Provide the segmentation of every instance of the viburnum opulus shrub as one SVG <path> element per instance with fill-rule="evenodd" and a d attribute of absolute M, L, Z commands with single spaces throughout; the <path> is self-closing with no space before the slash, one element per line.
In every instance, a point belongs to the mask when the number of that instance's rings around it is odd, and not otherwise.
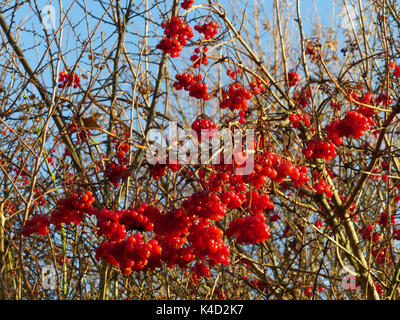
<path fill-rule="evenodd" d="M 309 299 L 365 299 L 398 298 L 399 268 L 398 248 L 400 237 L 397 208 L 400 197 L 398 134 L 400 58 L 398 45 L 387 33 L 395 17 L 384 5 L 374 1 L 361 18 L 374 23 L 375 41 L 371 47 L 369 32 L 348 32 L 341 36 L 342 48 L 330 38 L 309 37 L 298 11 L 293 27 L 297 38 L 292 40 L 282 34 L 281 19 L 288 19 L 274 1 L 272 17 L 278 24 L 264 26 L 276 39 L 273 49 L 277 58 L 262 56 L 260 27 L 256 24 L 251 32 L 213 1 L 184 1 L 156 3 L 137 15 L 146 22 L 141 41 L 132 41 L 139 35 L 129 29 L 135 17 L 132 6 L 113 8 L 117 15 L 106 23 L 115 27 L 115 42 L 111 45 L 94 31 L 72 62 L 70 56 L 60 54 L 60 63 L 51 82 L 44 84 L 29 65 L 28 52 L 12 57 L 22 65 L 12 65 L 21 87 L 3 97 L 12 106 L 16 90 L 23 92 L 24 102 L 14 114 L 4 112 L 0 165 L 3 173 L 0 205 L 1 221 L 0 245 L 3 298 L 134 299 Z M 188 144 L 181 132 L 168 141 L 151 160 L 147 156 L 152 144 L 146 137 L 152 128 L 167 133 L 174 120 L 191 132 L 191 146 L 207 146 L 210 156 L 207 161 L 183 148 Z M 232 153 L 225 153 L 224 137 L 234 138 L 236 131 L 241 133 Z M 32 81 L 31 95 L 23 91 L 24 78 L 17 73 L 22 67 Z M 7 28 L 2 28 L 12 51 L 20 46 Z M 43 282 L 43 267 L 54 269 L 53 279 Z M 149 16 L 163 7 L 162 21 L 156 22 Z M 171 151 L 175 147 L 184 151 L 177 159 Z M 348 285 L 346 276 L 351 276 L 355 284 Z M 382 15 L 387 17 L 385 26 L 378 17 Z M 244 133 L 253 132 L 250 142 Z M 222 148 L 211 147 L 217 141 Z"/>

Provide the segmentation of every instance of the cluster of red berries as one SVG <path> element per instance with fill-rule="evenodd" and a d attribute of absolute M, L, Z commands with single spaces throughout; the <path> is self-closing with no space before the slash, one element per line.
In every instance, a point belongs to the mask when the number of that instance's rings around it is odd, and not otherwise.
<path fill-rule="evenodd" d="M 241 85 L 241 84 L 237 82 L 230 85 L 228 89 L 223 91 L 222 96 L 222 100 L 220 104 L 220 108 L 224 109 L 228 107 L 231 111 L 238 110 L 246 111 L 248 107 L 247 102 L 252 96 L 251 92 Z"/>
<path fill-rule="evenodd" d="M 256 95 L 258 95 L 264 92 L 265 90 L 265 86 L 261 80 L 257 77 L 255 77 L 255 80 L 254 80 L 249 83 L 250 89 L 251 94 Z"/>
<path fill-rule="evenodd" d="M 382 104 L 384 106 L 391 105 L 393 103 L 393 99 L 392 96 L 388 95 L 385 93 L 381 93 L 375 100 L 375 101 L 377 105 Z M 369 109 L 371 109 L 370 107 Z"/>
<path fill-rule="evenodd" d="M 312 45 L 309 43 L 305 49 L 305 54 L 308 55 L 311 60 L 315 60 L 318 59 L 319 55 Z"/>
<path fill-rule="evenodd" d="M 189 73 L 183 73 L 181 74 L 177 74 L 175 77 L 177 81 L 172 86 L 177 90 L 185 89 L 184 90 L 189 92 L 189 96 L 194 97 L 198 99 L 209 100 L 211 95 L 208 92 L 208 87 L 206 83 L 200 81 L 203 79 L 201 74 L 195 76 Z"/>
<path fill-rule="evenodd" d="M 50 232 L 49 231 L 48 227 L 50 223 L 48 217 L 41 215 L 37 215 L 32 218 L 31 219 L 26 221 L 22 229 L 22 236 L 27 237 L 34 233 L 38 233 L 40 235 L 46 235 Z"/>
<path fill-rule="evenodd" d="M 301 186 L 309 180 L 307 167 L 303 166 L 299 166 L 297 167 L 287 160 L 282 158 L 276 158 L 278 160 L 271 166 L 275 167 L 276 176 L 274 170 L 271 171 L 272 175 L 271 179 L 281 184 L 287 176 L 291 178 L 293 183 L 297 186 Z M 269 159 L 274 159 L 274 157 L 269 156 Z M 272 164 L 274 161 L 272 160 Z"/>
<path fill-rule="evenodd" d="M 150 172 L 154 180 L 157 180 L 165 175 L 167 168 L 169 168 L 172 172 L 176 172 L 178 171 L 180 167 L 180 163 L 178 159 L 173 160 L 168 157 L 167 158 L 164 164 L 160 158 L 159 160 L 161 161 L 158 161 L 153 165 L 150 168 Z"/>
<path fill-rule="evenodd" d="M 271 215 L 270 214 L 269 221 L 272 222 L 276 222 L 282 219 L 281 218 L 279 215 L 280 214 L 275 213 Z"/>
<path fill-rule="evenodd" d="M 169 22 L 163 22 L 161 25 L 164 30 L 164 37 L 161 41 L 155 48 L 160 49 L 165 53 L 169 53 L 172 58 L 180 56 L 180 52 L 187 43 L 187 40 L 192 38 L 194 35 L 191 27 L 178 17 L 174 15 Z"/>
<path fill-rule="evenodd" d="M 161 260 L 165 262 L 170 269 L 177 265 L 184 269 L 191 261 L 197 259 L 202 262 L 208 257 L 210 263 L 217 264 L 222 263 L 229 264 L 229 250 L 222 239 L 223 231 L 212 224 L 209 226 L 210 220 L 193 216 L 193 212 L 189 212 L 184 209 L 177 209 L 160 216 L 155 222 L 155 226 L 154 230 L 162 248 L 162 253 Z"/>
<path fill-rule="evenodd" d="M 153 239 L 146 244 L 143 240 L 141 233 L 136 233 L 132 236 L 127 237 L 127 231 L 135 230 L 136 231 L 153 231 L 154 223 L 161 214 L 160 210 L 143 202 L 140 207 L 136 209 L 130 208 L 126 210 L 114 211 L 103 208 L 94 213 L 97 219 L 98 235 L 105 235 L 109 240 L 102 242 L 96 253 L 96 260 L 104 259 L 108 263 L 119 266 L 123 273 L 128 274 L 134 271 L 152 269 L 161 266 L 161 253 L 162 249 L 157 240 Z"/>
<path fill-rule="evenodd" d="M 120 223 L 121 213 L 106 209 L 107 208 L 103 208 L 95 213 L 97 220 L 97 236 L 103 236 L 101 235 L 107 236 L 110 241 L 114 242 L 118 242 L 126 238 L 127 232 L 126 234 L 126 229 L 124 225 Z"/>
<path fill-rule="evenodd" d="M 154 231 L 157 235 L 158 238 L 164 241 L 167 239 L 174 239 L 174 248 L 176 243 L 175 238 L 180 238 L 188 234 L 189 228 L 193 222 L 193 218 L 189 215 L 182 209 L 176 209 L 163 214 L 159 214 L 157 218 L 154 221 Z"/>
<path fill-rule="evenodd" d="M 46 160 L 50 163 L 51 166 L 54 166 L 54 158 L 50 156 L 47 156 Z"/>
<path fill-rule="evenodd" d="M 321 229 L 324 225 L 322 221 L 318 220 L 317 219 L 314 223 L 314 226 L 318 228 L 319 229 Z"/>
<path fill-rule="evenodd" d="M 270 199 L 268 194 L 260 194 L 257 190 L 253 190 L 246 193 L 246 198 L 242 206 L 243 207 L 247 209 L 249 213 L 254 214 L 261 214 L 266 210 L 272 211 L 274 206 L 273 202 Z"/>
<path fill-rule="evenodd" d="M 373 101 L 373 97 L 371 93 L 369 92 L 368 92 L 364 95 L 360 97 L 359 98 L 356 92 L 353 92 L 352 94 L 354 99 L 359 102 L 363 104 L 363 105 L 360 105 L 358 111 L 366 117 L 371 117 L 375 114 L 375 110 L 364 105 L 370 105 Z"/>
<path fill-rule="evenodd" d="M 265 180 L 265 176 L 278 183 L 283 183 L 286 177 L 290 177 L 293 183 L 297 187 L 299 187 L 309 180 L 307 167 L 303 166 L 296 166 L 292 163 L 286 159 L 277 156 L 276 154 L 266 151 L 261 155 L 257 155 L 255 159 L 255 167 L 253 172 L 247 178 L 243 178 L 251 183 L 257 188 L 261 186 Z"/>
<path fill-rule="evenodd" d="M 330 198 L 333 196 L 333 192 L 329 184 L 326 184 L 323 179 L 319 179 L 313 186 L 317 193 L 317 194 L 321 194 L 325 193 L 328 198 Z"/>
<path fill-rule="evenodd" d="M 199 223 L 191 226 L 189 234 L 187 238 L 192 244 L 193 252 L 198 259 L 202 261 L 208 256 L 211 263 L 218 264 L 222 263 L 225 265 L 229 265 L 230 262 L 229 257 L 230 251 L 223 240 L 223 230 L 214 225 L 206 225 L 206 223 Z"/>
<path fill-rule="evenodd" d="M 183 72 L 185 73 L 180 74 L 176 74 L 175 79 L 178 81 L 174 82 L 173 86 L 176 90 L 180 90 L 183 89 L 186 91 L 190 91 L 190 87 L 194 85 L 195 83 L 200 82 L 200 81 L 202 77 L 194 76 L 193 74 L 187 73 Z"/>
<path fill-rule="evenodd" d="M 377 222 L 378 224 L 383 226 L 387 226 L 388 222 L 388 218 L 387 213 L 386 211 L 382 211 L 380 217 L 380 218 Z M 391 215 L 390 218 L 390 224 L 393 225 L 396 223 L 395 219 L 395 215 Z"/>
<path fill-rule="evenodd" d="M 64 256 L 60 255 L 62 256 L 59 256 L 58 261 L 58 263 L 61 267 L 64 263 Z M 65 258 L 65 264 L 68 265 L 69 263 L 69 258 L 67 255 Z"/>
<path fill-rule="evenodd" d="M 187 243 L 187 237 L 169 237 L 165 239 L 167 240 L 160 241 L 162 248 L 162 256 L 161 258 L 163 262 L 165 262 L 168 268 L 173 268 L 176 264 L 182 269 L 186 267 L 189 263 L 193 261 L 196 257 L 191 246 L 182 246 Z"/>
<path fill-rule="evenodd" d="M 194 194 L 182 203 L 182 209 L 175 209 L 164 214 L 157 208 L 143 204 L 137 209 L 130 209 L 114 212 L 110 210 L 103 209 L 95 213 L 98 220 L 98 234 L 107 236 L 108 240 L 102 243 L 97 252 L 96 259 L 104 259 L 109 263 L 120 267 L 123 272 L 128 274 L 133 270 L 145 270 L 158 267 L 164 262 L 170 267 L 177 265 L 183 268 L 196 259 L 203 263 L 207 256 L 211 265 L 220 263 L 229 264 L 229 250 L 222 239 L 223 231 L 211 223 L 212 220 L 220 220 L 226 213 L 226 205 L 218 194 L 204 191 Z M 129 230 L 142 231 L 154 231 L 159 249 L 156 254 L 142 254 L 139 259 L 133 259 L 132 247 L 126 248 L 128 240 L 124 240 Z M 124 250 L 129 253 L 122 254 Z M 143 250 L 143 242 L 140 250 Z M 235 194 L 231 194 L 233 199 Z"/>
<path fill-rule="evenodd" d="M 260 160 L 260 157 L 257 157 L 254 167 L 254 169 L 250 174 L 243 177 L 242 176 L 242 181 L 246 183 L 246 182 L 252 184 L 257 190 L 267 182 L 267 177 L 271 178 L 272 179 L 277 175 L 276 170 L 271 167 L 263 167 L 262 163 L 261 163 L 263 159 Z"/>
<path fill-rule="evenodd" d="M 227 69 L 226 74 L 228 76 L 233 80 L 236 80 L 237 76 L 237 75 L 242 73 L 242 69 L 239 68 L 235 71 L 230 70 L 232 69 Z"/>
<path fill-rule="evenodd" d="M 304 126 L 309 126 L 310 124 L 310 120 L 308 115 L 306 114 L 303 115 L 299 114 L 294 114 L 294 113 L 289 116 L 289 119 L 292 124 L 293 128 L 298 129 L 301 121 Z"/>
<path fill-rule="evenodd" d="M 387 174 L 382 174 L 381 177 L 383 182 L 387 183 L 389 178 Z"/>
<path fill-rule="evenodd" d="M 165 175 L 167 169 L 167 165 L 165 164 L 159 163 L 154 164 L 156 165 L 151 166 L 150 171 L 151 174 L 153 179 L 156 180 L 157 180 Z"/>
<path fill-rule="evenodd" d="M 337 154 L 335 148 L 336 147 L 334 143 L 329 142 L 320 140 L 316 138 L 311 140 L 307 142 L 307 147 L 302 150 L 302 152 L 305 156 L 307 159 L 316 158 L 314 159 L 322 158 L 328 161 L 331 161 Z"/>
<path fill-rule="evenodd" d="M 187 9 L 191 8 L 192 4 L 193 6 L 194 0 L 184 0 L 181 4 L 181 6 L 182 8 L 187 10 Z"/>
<path fill-rule="evenodd" d="M 400 228 L 394 228 L 393 231 L 393 239 L 398 240 L 400 240 Z"/>
<path fill-rule="evenodd" d="M 372 255 L 373 255 L 378 263 L 382 265 L 389 264 L 387 265 L 392 265 L 392 260 L 391 260 L 389 251 L 387 247 L 381 247 L 378 249 L 371 250 Z"/>
<path fill-rule="evenodd" d="M 71 195 L 64 199 L 59 199 L 57 202 L 58 208 L 51 213 L 50 220 L 48 217 L 39 215 L 35 216 L 31 219 L 25 222 L 22 232 L 23 236 L 28 236 L 33 233 L 37 233 L 41 235 L 47 235 L 49 231 L 48 227 L 51 223 L 55 225 L 56 229 L 60 229 L 62 223 L 68 224 L 75 223 L 76 225 L 80 224 L 84 217 L 84 213 L 93 214 L 93 209 L 92 205 L 95 200 L 91 191 L 86 191 L 88 192 L 78 194 L 77 192 L 72 193 Z"/>
<path fill-rule="evenodd" d="M 128 143 L 124 142 L 117 144 L 117 151 L 118 149 L 117 155 L 120 160 L 125 160 L 126 153 L 129 151 L 130 147 Z"/>
<path fill-rule="evenodd" d="M 9 215 L 13 215 L 15 212 L 17 208 L 16 203 L 12 201 L 8 200 L 6 200 L 4 206 L 4 212 L 5 212 Z"/>
<path fill-rule="evenodd" d="M 377 292 L 380 296 L 384 296 L 385 292 L 384 288 L 378 283 L 374 282 L 374 285 L 377 291 Z"/>
<path fill-rule="evenodd" d="M 292 182 L 295 187 L 300 187 L 304 185 L 308 180 L 309 182 L 308 169 L 306 166 L 298 166 L 293 169 L 291 173 L 291 178 Z"/>
<path fill-rule="evenodd" d="M 68 73 L 67 71 L 64 71 L 59 73 L 59 76 L 58 83 L 59 81 L 58 88 L 62 88 L 69 87 L 73 86 L 73 88 L 77 88 L 80 83 L 80 79 L 79 75 L 75 74 Z"/>
<path fill-rule="evenodd" d="M 190 87 L 189 92 L 189 96 L 193 97 L 197 99 L 202 99 L 206 101 L 210 99 L 210 95 L 208 92 L 208 87 L 207 83 L 201 82 L 196 82 Z"/>
<path fill-rule="evenodd" d="M 194 53 L 190 58 L 193 63 L 192 67 L 195 68 L 200 68 L 202 64 L 203 65 L 208 65 L 208 58 L 206 55 L 207 50 L 208 50 L 206 46 L 205 48 L 204 46 L 203 51 L 202 53 L 199 48 L 195 48 Z"/>
<path fill-rule="evenodd" d="M 111 163 L 106 163 L 106 168 L 104 172 L 105 177 L 116 187 L 119 187 L 120 183 L 120 180 L 123 179 L 127 178 L 129 175 L 129 171 L 125 164 Z"/>
<path fill-rule="evenodd" d="M 379 233 L 375 232 L 372 234 L 372 241 L 376 243 L 379 243 L 380 239 L 380 237 Z"/>
<path fill-rule="evenodd" d="M 56 229 L 60 229 L 62 223 L 69 224 L 74 223 L 78 226 L 84 218 L 84 214 L 87 213 L 92 214 L 92 205 L 95 200 L 91 191 L 85 191 L 87 192 L 78 194 L 76 191 L 69 196 L 64 199 L 59 199 L 57 202 L 58 208 L 51 213 L 50 222 L 55 225 Z"/>
<path fill-rule="evenodd" d="M 308 297 L 312 297 L 313 293 L 313 289 L 311 285 L 309 284 L 305 290 L 304 288 L 304 294 Z"/>
<path fill-rule="evenodd" d="M 382 160 L 381 165 L 381 169 L 384 170 L 389 170 L 389 165 L 387 161 L 386 160 Z"/>
<path fill-rule="evenodd" d="M 197 279 L 205 277 L 207 278 L 210 277 L 211 273 L 210 274 L 210 269 L 206 264 L 202 263 L 196 263 L 192 268 L 192 276 L 193 282 L 194 284 L 198 283 L 199 280 Z"/>
<path fill-rule="evenodd" d="M 209 140 L 215 137 L 215 136 L 217 132 L 217 125 L 211 120 L 203 115 L 201 115 L 192 123 L 191 128 L 196 132 L 199 143 L 204 139 L 205 140 Z"/>
<path fill-rule="evenodd" d="M 376 232 L 372 233 L 373 229 L 373 228 L 372 224 L 368 224 L 370 225 L 364 226 L 359 230 L 359 232 L 363 239 L 363 240 L 368 241 L 372 240 L 373 242 L 377 243 L 380 241 L 380 237 L 379 233 Z"/>
<path fill-rule="evenodd" d="M 87 137 L 91 137 L 92 135 L 91 131 L 83 127 L 79 124 L 75 123 L 71 123 L 68 127 L 68 131 L 72 134 L 73 133 L 77 133 L 77 135 L 78 143 L 82 143 L 86 141 Z"/>
<path fill-rule="evenodd" d="M 208 23 L 206 23 L 202 25 L 195 25 L 194 29 L 198 32 L 203 34 L 206 41 L 207 40 L 212 39 L 218 32 L 218 25 L 215 21 L 211 21 Z"/>
<path fill-rule="evenodd" d="M 35 188 L 35 197 L 34 204 L 40 206 L 46 205 L 47 201 L 43 195 L 43 193 L 37 188 Z"/>
<path fill-rule="evenodd" d="M 213 172 L 209 175 L 208 180 L 205 176 L 204 170 L 200 170 L 198 179 L 204 189 L 216 192 L 220 192 L 229 188 L 228 183 L 232 186 L 234 185 L 233 189 L 237 192 L 241 192 L 247 189 L 242 182 L 242 175 L 235 175 L 232 173 L 233 167 L 232 165 L 227 165 L 226 169 L 223 165 L 216 165 L 215 168 L 218 172 Z"/>
<path fill-rule="evenodd" d="M 222 201 L 217 193 L 213 192 L 199 191 L 201 192 L 196 192 L 183 201 L 182 206 L 188 214 L 199 217 L 199 218 L 215 220 L 221 220 L 225 215 L 227 211 L 226 205 Z"/>
<path fill-rule="evenodd" d="M 374 175 L 379 172 L 380 172 L 380 169 L 379 168 L 375 168 L 371 170 L 372 175 L 370 176 L 370 180 L 373 182 L 375 182 L 377 178 L 381 177 L 378 175 Z"/>
<path fill-rule="evenodd" d="M 342 142 L 342 137 L 352 137 L 355 139 L 357 139 L 364 135 L 365 131 L 369 129 L 374 123 L 372 119 L 365 116 L 359 112 L 355 111 L 348 111 L 344 119 L 335 121 L 326 126 L 325 129 L 328 134 L 328 138 L 337 145 L 340 145 Z"/>
<path fill-rule="evenodd" d="M 131 208 L 119 210 L 115 212 L 104 208 L 92 213 L 97 217 L 98 236 L 104 235 L 107 236 L 110 241 L 117 242 L 126 238 L 126 232 L 134 230 L 142 232 L 147 231 L 152 231 L 154 227 L 154 223 L 161 214 L 159 209 L 152 206 L 147 205 L 147 203 L 142 203 L 141 206 L 135 209 Z"/>
<path fill-rule="evenodd" d="M 297 73 L 292 70 L 293 71 L 288 72 L 288 74 L 289 86 L 294 87 L 292 86 L 296 86 L 300 79 L 300 77 L 298 73 Z"/>
<path fill-rule="evenodd" d="M 258 213 L 258 214 L 246 216 L 247 217 L 240 217 L 232 221 L 231 222 L 228 229 L 226 230 L 226 234 L 228 237 L 237 236 L 236 240 L 238 244 L 244 243 L 245 244 L 254 244 L 259 242 L 263 242 L 270 237 L 269 227 L 266 223 L 266 220 L 263 214 Z"/>
<path fill-rule="evenodd" d="M 161 210 L 144 202 L 139 207 L 135 209 L 131 208 L 126 210 L 120 210 L 121 216 L 119 222 L 124 225 L 127 231 L 131 231 L 134 230 L 142 232 L 145 231 L 152 231 L 154 227 L 154 223 L 158 221 L 158 220 L 161 215 Z"/>
<path fill-rule="evenodd" d="M 394 69 L 393 74 L 394 77 L 400 77 L 400 65 L 396 65 L 396 63 L 392 61 L 392 62 L 389 63 L 389 68 Z"/>
<path fill-rule="evenodd" d="M 118 140 L 119 141 L 115 141 L 115 147 L 117 151 L 116 155 L 117 161 L 112 161 L 111 163 L 107 163 L 105 169 L 104 174 L 107 179 L 116 187 L 120 187 L 120 181 L 128 178 L 130 172 L 126 165 L 128 162 L 127 153 L 130 149 L 130 145 L 126 142 L 122 142 Z"/>
<path fill-rule="evenodd" d="M 99 260 L 104 259 L 106 262 L 115 266 L 119 266 L 120 270 L 125 274 L 129 274 L 133 271 L 146 271 L 148 268 L 153 267 L 151 260 L 158 261 L 162 250 L 161 246 L 158 244 L 157 240 L 153 239 L 146 243 L 140 233 L 137 233 L 132 236 L 130 236 L 126 239 L 119 242 L 113 242 L 103 241 L 96 251 L 96 259 Z"/>
<path fill-rule="evenodd" d="M 231 190 L 229 190 L 224 192 L 220 195 L 221 200 L 226 206 L 229 210 L 232 210 L 240 207 L 246 198 L 244 193 L 238 193 Z"/>

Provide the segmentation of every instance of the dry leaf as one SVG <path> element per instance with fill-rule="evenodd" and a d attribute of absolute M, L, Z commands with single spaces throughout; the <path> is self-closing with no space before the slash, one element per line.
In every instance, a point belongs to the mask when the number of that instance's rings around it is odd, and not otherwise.
<path fill-rule="evenodd" d="M 97 121 L 98 119 L 101 115 L 97 113 L 87 118 L 83 118 L 82 121 L 84 126 L 88 129 L 101 128 Z"/>

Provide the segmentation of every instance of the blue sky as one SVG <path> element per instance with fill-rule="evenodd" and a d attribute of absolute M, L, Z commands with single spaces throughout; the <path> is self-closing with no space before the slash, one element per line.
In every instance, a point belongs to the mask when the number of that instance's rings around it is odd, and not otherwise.
<path fill-rule="evenodd" d="M 83 43 L 79 43 L 77 39 L 84 41 L 88 39 L 90 34 L 95 28 L 97 24 L 96 18 L 105 13 L 98 0 L 74 1 L 70 0 L 62 2 L 64 12 L 73 4 L 68 17 L 68 21 L 75 26 L 76 35 L 68 23 L 64 24 L 63 33 L 62 51 L 65 56 L 68 67 L 73 66 L 79 57 Z M 18 10 L 14 20 L 14 25 L 21 25 L 25 28 L 18 36 L 20 44 L 33 69 L 40 65 L 40 70 L 44 70 L 40 74 L 40 78 L 51 91 L 52 81 L 57 81 L 57 76 L 51 73 L 51 69 L 45 66 L 49 61 L 49 55 L 42 59 L 47 46 L 44 36 L 43 27 L 36 13 L 25 4 Z M 335 26 L 340 26 L 343 17 L 339 16 L 340 8 L 331 1 L 325 0 L 301 0 L 301 11 L 306 39 L 312 36 L 312 29 L 317 17 L 322 26 L 330 25 L 333 17 Z M 111 19 L 107 17 L 99 26 L 92 44 L 99 46 L 94 51 L 107 55 L 115 48 L 117 36 L 115 28 L 107 22 Z M 133 23 L 128 28 L 129 34 L 126 38 L 126 47 L 129 52 L 139 52 L 141 36 L 144 32 L 144 18 L 142 14 L 132 19 Z M 55 10 L 55 27 L 60 26 L 59 1 L 38 0 L 38 10 L 45 14 L 45 6 L 49 4 L 53 5 Z M 152 50 L 162 34 L 161 27 L 150 27 L 148 43 Z M 79 68 L 77 72 L 81 74 L 90 73 L 91 64 L 88 58 L 88 53 L 85 53 L 79 63 Z M 174 69 L 179 72 L 188 66 L 187 59 L 174 59 L 170 66 L 174 77 Z M 150 56 L 150 69 L 152 76 L 156 75 L 159 52 L 155 50 L 156 55 Z M 272 5 L 275 0 L 264 0 L 266 8 L 267 17 L 272 20 Z M 153 21 L 160 23 L 160 12 L 154 7 L 151 11 Z M 238 27 L 241 17 L 235 17 L 235 12 L 227 10 L 228 14 Z M 247 11 L 250 16 L 254 5 L 254 0 L 247 1 Z M 106 79 L 111 73 L 106 67 L 99 79 Z M 160 10 L 165 12 L 165 7 L 169 8 L 172 0 L 167 0 L 165 4 L 161 5 Z M 342 31 L 338 29 L 337 38 L 341 43 L 344 39 Z M 88 20 L 90 31 L 88 33 L 85 15 L 86 9 L 89 15 Z M 228 8 L 230 0 L 220 0 L 221 4 Z M 266 42 L 270 41 L 270 36 L 268 32 L 263 32 Z M 204 10 L 198 10 L 187 17 L 190 19 L 200 11 L 204 15 Z M 5 13 L 6 20 L 10 25 L 11 21 L 10 13 Z M 54 42 L 51 47 L 54 52 L 59 50 Z M 120 5 L 125 6 L 128 0 L 122 0 Z M 204 0 L 196 0 L 195 4 L 207 2 Z M 295 13 L 295 5 L 296 1 L 292 0 L 294 7 L 290 8 Z M 246 2 L 238 1 L 244 9 Z M 132 55 L 132 60 L 138 61 L 137 56 Z M 65 65 L 61 64 L 59 71 L 63 71 Z M 292 20 L 293 27 L 297 29 L 297 24 Z M 153 1 L 149 0 L 149 7 L 153 6 Z M 29 88 L 34 92 L 33 84 Z M 81 78 L 81 82 L 85 84 L 85 80 Z M 189 50 L 184 54 L 191 54 Z M 351 0 L 346 1 L 351 4 Z M 289 68 L 294 67 L 290 64 Z M 87 6 L 85 10 L 84 4 Z"/>
<path fill-rule="evenodd" d="M 304 0 L 300 2 L 305 32 L 311 35 L 311 23 L 315 22 L 316 16 L 314 12 L 317 10 L 318 14 L 318 18 L 323 25 L 329 25 L 333 16 L 336 25 L 339 25 L 342 18 L 338 14 L 340 10 L 332 1 L 326 0 Z M 37 16 L 25 4 L 18 12 L 16 19 L 16 23 L 24 25 L 30 33 L 34 29 L 39 34 L 43 34 L 41 25 Z M 84 37 L 88 36 L 84 14 L 84 9 L 78 5 L 84 2 L 79 0 L 73 6 L 70 12 L 69 18 L 73 23 L 78 25 L 77 32 Z M 25 49 L 30 48 L 27 52 L 28 58 L 33 62 L 38 60 L 35 56 L 40 53 L 40 50 L 33 49 L 35 43 L 31 34 L 23 32 L 20 38 L 20 42 Z M 103 9 L 98 3 L 99 1 L 90 0 L 86 1 L 88 8 L 88 12 L 96 16 L 103 14 Z M 49 3 L 54 6 L 56 13 L 55 15 L 57 27 L 60 21 L 58 1 L 38 0 L 38 6 L 41 11 Z M 134 20 L 131 30 L 134 31 L 142 32 L 144 28 L 144 20 L 139 17 Z M 71 42 L 72 29 L 68 28 L 64 28 L 65 49 L 68 49 L 67 39 L 70 46 L 76 45 Z M 112 35 L 116 30 L 111 26 L 107 24 L 101 24 L 98 30 L 99 32 L 103 31 L 105 35 Z M 66 1 L 62 1 L 65 11 L 73 1 Z M 248 11 L 252 10 L 253 4 L 252 0 L 247 3 Z M 95 19 L 89 19 L 92 30 L 96 23 Z M 229 7 L 229 0 L 222 0 L 221 4 Z M 273 0 L 264 0 L 268 7 L 271 7 Z M 112 48 L 112 42 L 115 42 L 115 36 L 109 43 Z M 245 1 L 240 1 L 243 5 L 245 8 Z M 70 58 L 76 58 L 72 54 Z M 266 10 L 270 13 L 270 8 Z M 122 1 L 123 4 L 128 1 Z M 149 1 L 150 5 L 153 1 Z M 10 23 L 10 19 L 6 20 Z M 155 19 L 159 17 L 154 16 Z"/>
<path fill-rule="evenodd" d="M 70 0 L 62 2 L 64 11 L 68 10 L 72 3 L 74 3 L 68 16 L 68 22 L 76 26 L 77 36 L 67 22 L 63 29 L 63 37 L 62 50 L 69 68 L 77 61 L 81 51 L 81 46 L 85 43 L 79 43 L 77 39 L 84 41 L 88 39 L 90 33 L 95 29 L 97 22 L 96 18 L 105 13 L 98 0 L 74 1 Z M 46 66 L 49 62 L 49 55 L 41 59 L 47 47 L 44 36 L 43 27 L 36 13 L 26 3 L 17 12 L 12 23 L 25 27 L 18 37 L 19 43 L 34 70 L 40 64 L 40 79 L 52 90 L 52 81 L 57 81 L 57 76 L 51 73 L 51 69 Z M 306 39 L 312 36 L 312 26 L 317 16 L 323 26 L 330 26 L 333 17 L 335 26 L 340 26 L 342 17 L 338 15 L 340 9 L 332 1 L 324 0 L 301 0 L 301 11 Z M 93 51 L 107 54 L 115 48 L 117 36 L 114 27 L 106 22 L 111 20 L 108 16 L 99 26 L 93 44 L 100 46 Z M 144 33 L 144 17 L 139 15 L 132 20 L 134 24 L 128 25 L 129 36 L 126 37 L 126 46 L 129 52 L 139 52 L 139 46 L 140 35 Z M 55 10 L 55 25 L 57 29 L 60 23 L 59 6 L 59 1 L 38 0 L 38 10 L 45 14 L 45 6 L 49 4 L 53 5 Z M 162 28 L 157 27 L 150 29 L 148 42 L 152 50 L 162 34 Z M 81 75 L 86 72 L 90 73 L 91 65 L 86 52 L 80 62 L 78 71 Z M 181 59 L 174 59 L 170 65 L 172 71 L 175 66 L 179 72 L 188 66 L 187 60 Z M 156 75 L 159 52 L 155 51 L 158 55 L 150 55 L 150 69 L 152 76 Z M 267 16 L 271 21 L 273 0 L 258 1 L 265 3 Z M 151 11 L 153 21 L 160 23 L 160 12 L 154 7 Z M 237 27 L 241 17 L 235 17 L 231 10 L 226 11 Z M 254 0 L 247 2 L 247 11 L 250 16 L 254 5 Z M 104 80 L 111 74 L 107 67 L 99 77 Z M 165 7 L 169 8 L 172 0 L 167 0 L 159 9 L 165 13 Z M 344 38 L 342 31 L 338 30 L 336 39 L 342 42 Z M 221 0 L 220 3 L 229 9 L 230 0 Z M 85 15 L 86 9 L 89 15 L 88 20 L 90 31 L 88 33 Z M 10 24 L 12 20 L 9 12 L 5 13 L 6 20 Z M 198 10 L 187 17 L 190 19 L 200 11 L 204 15 L 204 10 Z M 268 42 L 270 36 L 267 31 L 263 35 Z M 54 42 L 51 47 L 55 53 L 58 49 Z M 195 4 L 204 3 L 206 0 L 196 0 Z M 128 0 L 122 0 L 120 5 L 125 6 Z M 238 1 L 244 9 L 246 2 Z M 29 89 L 35 92 L 34 85 L 30 85 Z M 61 64 L 59 71 L 63 71 L 65 65 Z M 153 6 L 153 1 L 149 0 L 149 7 Z M 293 21 L 293 26 L 297 28 L 297 24 Z M 138 62 L 137 57 L 131 56 Z M 293 13 L 297 12 L 293 6 Z M 188 49 L 186 54 L 190 54 L 190 50 Z M 297 1 L 291 0 L 294 5 Z M 83 85 L 85 80 L 81 78 Z M 88 5 L 85 10 L 84 4 Z M 194 116 L 191 111 L 190 117 Z M 351 0 L 346 1 L 351 4 Z"/>

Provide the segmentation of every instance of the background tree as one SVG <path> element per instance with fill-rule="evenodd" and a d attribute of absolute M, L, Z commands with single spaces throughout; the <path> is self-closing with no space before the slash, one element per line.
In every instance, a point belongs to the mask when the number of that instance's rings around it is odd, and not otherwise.
<path fill-rule="evenodd" d="M 391 299 L 397 299 L 400 269 L 398 212 L 399 188 L 398 130 L 400 106 L 398 91 L 400 72 L 398 38 L 399 16 L 397 0 L 359 0 L 312 6 L 312 1 L 177 1 L 74 1 L 51 3 L 36 1 L 2 2 L 0 18 L 1 38 L 0 133 L 0 293 L 2 299 Z M 221 163 L 174 162 L 170 157 L 155 165 L 145 156 L 152 144 L 146 138 L 153 128 L 167 132 L 175 120 L 180 128 L 192 128 L 205 141 L 219 139 L 215 131 L 254 130 L 255 138 L 241 155 L 255 161 L 251 174 L 238 175 L 239 161 L 227 164 L 222 152 L 213 154 Z M 333 10 L 330 22 L 320 19 L 321 10 Z M 168 144 L 169 149 L 184 143 L 182 134 Z M 208 136 L 201 133 L 201 129 L 212 129 Z"/>

